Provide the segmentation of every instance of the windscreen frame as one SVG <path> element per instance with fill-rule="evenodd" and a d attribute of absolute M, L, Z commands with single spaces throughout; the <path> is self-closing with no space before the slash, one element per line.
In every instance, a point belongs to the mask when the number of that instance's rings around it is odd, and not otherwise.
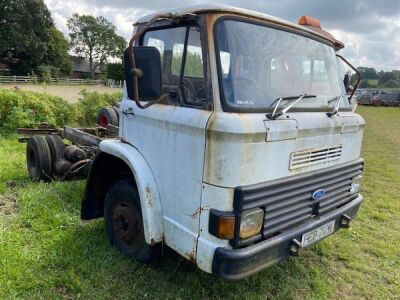
<path fill-rule="evenodd" d="M 214 23 L 212 33 L 213 31 L 213 37 L 218 80 L 220 101 L 223 111 L 229 112 L 248 113 L 267 113 L 273 111 L 274 107 L 252 108 L 231 106 L 225 97 L 223 78 L 222 66 L 219 51 L 220 53 L 220 48 L 217 31 L 218 29 L 218 25 L 224 21 L 235 21 L 262 26 L 269 28 L 283 31 L 298 35 L 303 37 L 308 38 L 326 45 L 332 48 L 336 55 L 336 49 L 333 43 L 310 32 L 287 26 L 269 21 L 247 18 L 242 16 L 234 15 L 225 15 L 218 18 Z M 313 107 L 294 107 L 290 110 L 293 112 L 329 112 L 331 108 Z M 351 107 L 342 107 L 340 111 L 351 111 Z"/>

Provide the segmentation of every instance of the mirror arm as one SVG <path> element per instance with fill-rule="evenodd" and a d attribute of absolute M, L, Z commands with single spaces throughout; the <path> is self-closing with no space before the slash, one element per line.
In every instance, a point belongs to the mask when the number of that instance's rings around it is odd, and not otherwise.
<path fill-rule="evenodd" d="M 358 78 L 356 84 L 355 84 L 352 92 L 349 98 L 349 100 L 350 102 L 352 98 L 356 90 L 357 90 L 361 80 L 361 73 L 348 61 L 345 58 L 338 54 L 335 55 L 342 60 L 344 62 L 354 71 L 355 71 L 358 76 Z M 351 82 L 351 77 L 350 80 Z"/>

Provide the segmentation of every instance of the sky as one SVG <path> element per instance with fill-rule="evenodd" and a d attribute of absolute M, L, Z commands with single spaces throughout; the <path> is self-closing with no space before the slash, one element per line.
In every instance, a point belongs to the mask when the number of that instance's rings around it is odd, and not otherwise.
<path fill-rule="evenodd" d="M 300 16 L 305 15 L 316 17 L 321 21 L 322 27 L 344 43 L 346 47 L 340 53 L 354 65 L 359 66 L 373 67 L 378 71 L 383 70 L 388 71 L 400 68 L 400 0 L 394 0 L 267 0 L 222 0 L 214 1 L 188 0 L 184 1 L 172 0 L 86 0 L 44 0 L 51 12 L 57 28 L 67 35 L 68 31 L 66 24 L 67 20 L 74 13 L 105 17 L 117 27 L 117 33 L 129 40 L 133 29 L 132 24 L 142 16 L 152 12 L 196 4 L 205 3 L 222 4 L 240 7 L 261 12 L 296 23 Z"/>

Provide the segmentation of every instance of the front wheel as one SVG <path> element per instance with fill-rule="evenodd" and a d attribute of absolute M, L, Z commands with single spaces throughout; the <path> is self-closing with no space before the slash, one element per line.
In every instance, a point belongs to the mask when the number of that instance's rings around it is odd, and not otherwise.
<path fill-rule="evenodd" d="M 108 235 L 111 243 L 114 246 L 121 252 L 129 257 L 141 262 L 147 263 L 152 261 L 155 256 L 155 247 L 146 243 L 145 239 L 143 222 L 139 196 L 135 186 L 131 180 L 121 180 L 114 184 L 107 193 L 104 206 L 104 213 L 106 229 Z"/>

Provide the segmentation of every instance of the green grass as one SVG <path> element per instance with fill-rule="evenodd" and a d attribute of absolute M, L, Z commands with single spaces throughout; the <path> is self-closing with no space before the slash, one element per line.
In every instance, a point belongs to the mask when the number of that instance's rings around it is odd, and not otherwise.
<path fill-rule="evenodd" d="M 79 219 L 80 203 L 84 189 L 84 182 L 56 183 L 32 183 L 27 178 L 24 154 L 24 146 L 16 142 L 16 136 L 0 137 L 0 299 L 7 298 L 47 299 L 60 298 L 111 298 L 132 299 L 140 297 L 157 298 L 222 298 L 337 299 L 399 299 L 400 291 L 400 155 L 400 108 L 375 108 L 361 107 L 360 112 L 367 121 L 363 150 L 365 165 L 363 192 L 365 199 L 357 219 L 349 230 L 343 230 L 305 251 L 300 257 L 287 260 L 258 274 L 237 282 L 226 281 L 200 271 L 170 250 L 166 250 L 162 259 L 149 266 L 139 264 L 124 257 L 111 247 L 105 234 L 103 221 L 84 222 Z"/>
<path fill-rule="evenodd" d="M 378 79 L 369 79 L 367 80 L 369 84 L 373 86 L 377 86 L 378 84 Z"/>

